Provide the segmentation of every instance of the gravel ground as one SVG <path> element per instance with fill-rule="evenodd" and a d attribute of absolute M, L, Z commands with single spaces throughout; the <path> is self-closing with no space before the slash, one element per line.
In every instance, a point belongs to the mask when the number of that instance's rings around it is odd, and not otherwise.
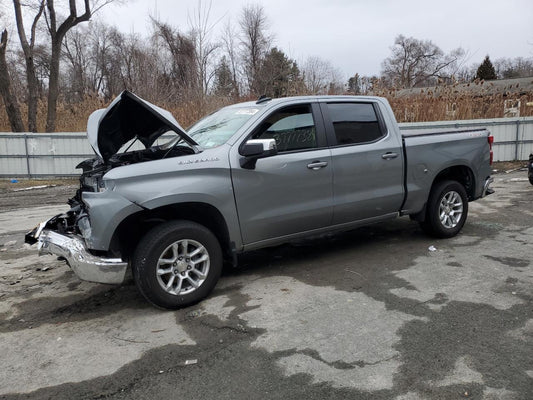
<path fill-rule="evenodd" d="M 78 281 L 68 267 L 51 256 L 38 257 L 35 248 L 23 244 L 23 233 L 40 221 L 66 209 L 65 200 L 74 193 L 75 185 L 14 192 L 9 188 L 0 188 L 0 349 L 4 366 L 0 369 L 0 399 L 150 399 L 157 398 L 220 399 L 462 399 L 530 399 L 533 388 L 533 190 L 524 171 L 496 174 L 495 194 L 470 204 L 470 216 L 461 234 L 447 241 L 427 238 L 414 223 L 405 218 L 325 238 L 310 240 L 249 253 L 240 258 L 240 268 L 226 272 L 210 297 L 195 307 L 172 312 L 157 310 L 147 304 L 131 282 L 117 287 Z"/>
<path fill-rule="evenodd" d="M 14 184 L 10 184 L 5 181 L 0 181 L 0 212 L 4 212 L 17 209 L 24 209 L 41 205 L 66 204 L 67 200 L 73 196 L 79 185 L 76 181 L 72 180 L 42 181 L 31 180 L 33 181 L 25 181 Z"/>

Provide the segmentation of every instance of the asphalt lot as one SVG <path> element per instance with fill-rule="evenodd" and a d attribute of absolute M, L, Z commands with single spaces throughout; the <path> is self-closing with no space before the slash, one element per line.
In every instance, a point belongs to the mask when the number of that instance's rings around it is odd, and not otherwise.
<path fill-rule="evenodd" d="M 0 355 L 0 399 L 148 399 L 161 398 L 192 399 L 462 399 L 532 399 L 533 390 L 533 190 L 524 171 L 495 175 L 496 194 L 471 204 L 469 219 L 461 234 L 450 240 L 435 240 L 424 235 L 416 224 L 405 218 L 330 237 L 310 240 L 258 251 L 242 256 L 239 269 L 226 271 L 211 297 L 196 306 L 173 312 L 156 310 L 146 303 L 131 283 L 118 287 L 80 282 L 64 264 L 51 256 L 37 257 L 36 249 L 23 244 L 23 233 L 40 221 L 66 208 L 63 204 L 75 187 L 58 187 L 15 192 L 0 190 Z"/>

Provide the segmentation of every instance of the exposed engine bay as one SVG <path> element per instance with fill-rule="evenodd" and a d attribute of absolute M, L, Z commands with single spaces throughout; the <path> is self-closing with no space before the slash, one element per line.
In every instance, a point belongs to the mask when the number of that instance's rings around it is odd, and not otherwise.
<path fill-rule="evenodd" d="M 62 234 L 84 234 L 79 230 L 89 226 L 88 214 L 82 201 L 81 197 L 83 192 L 97 192 L 104 190 L 102 177 L 110 170 L 117 167 L 161 159 L 194 154 L 195 152 L 192 148 L 185 146 L 173 146 L 169 148 L 168 144 L 161 146 L 154 146 L 146 149 L 116 154 L 111 157 L 106 163 L 99 157 L 85 160 L 75 167 L 83 169 L 80 178 L 80 186 L 73 197 L 68 200 L 71 209 L 65 213 L 56 216 L 47 221 L 46 227 L 51 228 Z"/>
<path fill-rule="evenodd" d="M 115 154 L 106 162 L 98 157 L 86 160 L 77 165 L 76 168 L 82 169 L 82 173 L 80 177 L 80 188 L 76 194 L 75 199 L 81 202 L 81 192 L 88 191 L 93 192 L 97 192 L 103 189 L 102 182 L 103 175 L 110 170 L 117 167 L 161 159 L 194 154 L 194 150 L 189 147 L 183 146 L 179 146 L 169 147 L 166 145 L 162 146 L 154 146 L 146 149 Z"/>

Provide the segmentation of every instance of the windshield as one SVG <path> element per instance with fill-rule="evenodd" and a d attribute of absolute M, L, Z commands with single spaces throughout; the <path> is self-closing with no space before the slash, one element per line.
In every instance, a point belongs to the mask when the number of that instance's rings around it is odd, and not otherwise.
<path fill-rule="evenodd" d="M 256 107 L 232 107 L 222 109 L 205 117 L 193 125 L 186 133 L 203 148 L 212 148 L 223 144 L 254 115 L 260 110 Z"/>

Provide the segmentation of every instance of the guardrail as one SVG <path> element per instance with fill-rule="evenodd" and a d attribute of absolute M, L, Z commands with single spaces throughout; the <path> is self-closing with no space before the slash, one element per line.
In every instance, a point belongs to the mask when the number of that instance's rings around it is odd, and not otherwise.
<path fill-rule="evenodd" d="M 79 171 L 74 168 L 79 163 L 88 158 L 94 157 L 94 152 L 89 144 L 85 133 L 74 132 L 70 133 L 0 133 L 0 178 L 12 178 L 27 177 L 31 178 L 64 177 L 79 176 Z M 400 123 L 400 129 L 419 130 L 425 130 L 453 128 L 486 127 L 495 138 L 494 147 L 494 161 L 526 160 L 533 149 L 533 117 L 508 118 L 477 120 L 429 122 L 419 123 Z M 164 135 L 159 141 L 163 141 L 172 136 Z"/>

